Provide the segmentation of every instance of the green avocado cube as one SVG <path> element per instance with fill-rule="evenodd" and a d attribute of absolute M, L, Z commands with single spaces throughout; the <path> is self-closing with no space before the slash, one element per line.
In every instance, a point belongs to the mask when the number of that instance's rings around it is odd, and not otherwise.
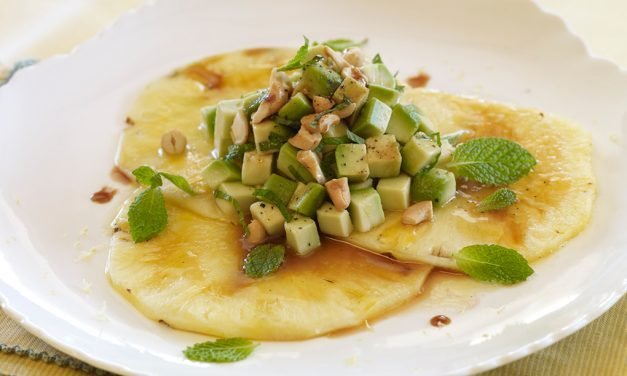
<path fill-rule="evenodd" d="M 403 210 L 410 206 L 410 194 L 411 178 L 406 175 L 402 174 L 396 177 L 380 179 L 376 189 L 379 194 L 381 200 L 382 206 L 384 210 Z"/>
<path fill-rule="evenodd" d="M 317 220 L 321 232 L 328 235 L 339 237 L 347 237 L 352 233 L 353 227 L 348 210 L 337 210 L 332 204 L 325 202 L 317 211 Z"/>
<path fill-rule="evenodd" d="M 402 159 L 399 146 L 395 139 L 394 135 L 381 135 L 366 139 L 367 155 L 367 159 L 371 178 L 372 177 L 387 178 L 397 176 L 400 172 Z"/>
<path fill-rule="evenodd" d="M 365 180 L 366 181 L 355 183 L 350 183 L 349 185 L 349 189 L 350 191 L 362 189 L 369 188 L 373 186 L 373 179 L 369 178 Z"/>
<path fill-rule="evenodd" d="M 415 202 L 430 200 L 433 201 L 434 206 L 440 207 L 447 203 L 455 197 L 456 189 L 456 182 L 454 174 L 452 172 L 436 168 L 415 176 L 412 181 L 411 188 L 411 199 Z"/>
<path fill-rule="evenodd" d="M 388 106 L 393 107 L 399 102 L 401 94 L 398 90 L 374 84 L 369 84 L 369 94 L 368 99 L 375 98 L 379 100 Z"/>
<path fill-rule="evenodd" d="M 378 193 L 372 188 L 365 188 L 367 189 L 358 190 L 351 192 L 351 202 L 348 209 L 355 229 L 360 232 L 366 232 L 383 223 L 385 218 L 380 197 Z"/>
<path fill-rule="evenodd" d="M 401 148 L 402 162 L 401 167 L 403 171 L 412 176 L 432 168 L 436 164 L 441 152 L 440 147 L 432 140 L 428 138 L 422 138 L 415 136 Z"/>
<path fill-rule="evenodd" d="M 361 182 L 367 179 L 369 175 L 369 168 L 367 160 L 367 150 L 365 144 L 341 144 L 336 147 L 335 154 L 337 176 L 342 177 L 347 177 L 350 182 Z"/>
<path fill-rule="evenodd" d="M 328 131 L 322 135 L 323 153 L 327 153 L 336 149 L 337 144 L 341 143 L 338 139 L 344 139 L 346 136 L 348 128 L 342 121 L 336 125 L 330 127 Z M 327 143 L 330 139 L 336 139 L 337 143 Z M 345 140 L 341 142 L 346 142 Z"/>
<path fill-rule="evenodd" d="M 257 90 L 251 93 L 245 94 L 242 98 L 242 107 L 246 116 L 250 117 L 254 112 L 256 112 L 260 105 L 266 97 L 270 89 L 263 89 Z"/>
<path fill-rule="evenodd" d="M 214 136 L 214 147 L 218 157 L 224 157 L 228 151 L 228 147 L 232 144 L 231 133 L 231 128 L 235 117 L 241 106 L 241 100 L 237 99 L 232 100 L 226 100 L 220 101 L 217 105 Z"/>
<path fill-rule="evenodd" d="M 241 181 L 241 173 L 238 167 L 234 164 L 228 161 L 220 160 L 212 160 L 202 172 L 204 180 L 209 186 L 211 188 L 215 190 L 221 183 L 228 181 Z"/>
<path fill-rule="evenodd" d="M 448 139 L 442 139 L 440 149 L 441 149 L 441 153 L 439 157 L 437 162 L 436 167 L 445 167 L 451 160 L 456 147 L 452 146 Z"/>
<path fill-rule="evenodd" d="M 418 132 L 421 124 L 421 118 L 419 113 L 417 107 L 411 104 L 407 105 L 398 104 L 393 107 L 391 116 L 387 128 L 386 133 L 394 135 L 398 141 L 403 144 L 407 143 L 416 132 Z"/>
<path fill-rule="evenodd" d="M 299 85 L 305 93 L 306 93 L 311 97 L 315 96 L 330 97 L 342 83 L 342 79 L 340 75 L 320 61 L 312 63 L 304 67 Z"/>
<path fill-rule="evenodd" d="M 258 152 L 272 153 L 278 151 L 283 143 L 289 138 L 293 136 L 294 132 L 288 127 L 279 124 L 273 120 L 265 120 L 260 123 L 252 125 L 253 135 L 256 148 Z"/>
<path fill-rule="evenodd" d="M 264 182 L 263 188 L 272 191 L 283 204 L 287 206 L 297 187 L 297 183 L 296 182 L 276 174 L 271 174 L 269 178 Z"/>
<path fill-rule="evenodd" d="M 259 201 L 254 203 L 250 207 L 250 212 L 252 217 L 260 222 L 268 235 L 273 236 L 282 234 L 284 231 L 284 226 L 285 220 L 279 209 L 274 205 L 264 202 Z"/>
<path fill-rule="evenodd" d="M 352 127 L 352 131 L 362 137 L 366 138 L 380 135 L 386 132 L 386 130 L 392 112 L 391 108 L 376 98 L 370 98 L 366 103 L 361 110 Z"/>
<path fill-rule="evenodd" d="M 324 201 L 326 197 L 326 188 L 320 184 L 311 182 L 305 185 L 299 182 L 299 188 L 297 188 L 290 201 L 288 208 L 298 213 L 308 217 L 315 217 L 316 211 Z"/>
<path fill-rule="evenodd" d="M 296 156 L 299 149 L 296 148 L 288 143 L 285 143 L 280 149 L 278 158 L 277 159 L 277 169 L 284 175 L 290 178 L 290 179 L 300 181 L 305 183 L 310 182 L 314 182 L 316 181 L 307 168 L 298 161 Z"/>
<path fill-rule="evenodd" d="M 239 203 L 239 205 L 242 211 L 247 214 L 252 203 L 256 202 L 256 199 L 253 194 L 255 188 L 243 184 L 239 182 L 223 182 L 218 188 L 218 190 L 230 196 Z M 237 215 L 235 208 L 231 202 L 222 199 L 216 198 L 216 204 L 222 212 L 228 215 Z"/>
<path fill-rule="evenodd" d="M 300 120 L 303 116 L 314 113 L 314 109 L 310 100 L 302 93 L 297 93 L 279 110 L 277 116 L 288 121 L 293 122 L 300 122 Z"/>
<path fill-rule="evenodd" d="M 213 139 L 215 130 L 215 124 L 217 109 L 217 105 L 212 105 L 204 107 L 200 110 L 201 112 L 201 116 L 203 124 L 205 125 L 210 139 Z"/>
<path fill-rule="evenodd" d="M 320 239 L 315 221 L 310 218 L 299 215 L 294 215 L 293 219 L 289 222 L 284 222 L 284 230 L 286 234 L 286 242 L 299 256 L 304 256 L 310 253 L 321 245 Z"/>
<path fill-rule="evenodd" d="M 244 153 L 242 168 L 242 183 L 248 185 L 252 186 L 264 184 L 270 176 L 272 172 L 273 158 L 273 154 L 260 153 L 256 151 L 250 151 Z"/>
<path fill-rule="evenodd" d="M 380 63 L 374 63 L 372 64 L 368 64 L 361 68 L 362 71 L 366 76 L 369 84 L 373 84 L 378 85 L 389 88 L 395 88 L 396 84 L 396 80 L 394 76 L 384 64 Z"/>
<path fill-rule="evenodd" d="M 341 84 L 334 93 L 332 99 L 337 103 L 344 103 L 347 99 L 351 103 L 355 103 L 358 109 L 365 103 L 369 92 L 368 88 L 358 81 L 348 75 L 342 82 Z"/>
<path fill-rule="evenodd" d="M 436 126 L 428 117 L 423 114 L 419 114 L 419 116 L 421 121 L 419 131 L 424 133 L 429 136 L 431 136 L 437 132 L 438 132 L 438 128 Z"/>

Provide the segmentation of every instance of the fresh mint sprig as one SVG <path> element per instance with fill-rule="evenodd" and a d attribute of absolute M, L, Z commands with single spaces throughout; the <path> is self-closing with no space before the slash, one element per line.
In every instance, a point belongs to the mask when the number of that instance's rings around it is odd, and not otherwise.
<path fill-rule="evenodd" d="M 458 267 L 466 274 L 476 280 L 490 282 L 495 282 L 508 285 L 524 281 L 534 272 L 524 257 L 515 250 L 497 245 L 472 245 L 463 248 L 458 252 L 453 255 Z"/>
<path fill-rule="evenodd" d="M 260 278 L 273 273 L 280 267 L 284 260 L 285 256 L 285 246 L 278 244 L 263 244 L 253 248 L 244 260 L 243 268 L 246 275 L 252 278 Z"/>
<path fill-rule="evenodd" d="M 240 361 L 248 357 L 258 345 L 247 339 L 241 338 L 228 338 L 224 339 L 219 339 L 196 344 L 187 348 L 183 352 L 186 358 L 194 361 L 220 363 L 226 363 Z"/>
<path fill-rule="evenodd" d="M 168 222 L 167 211 L 165 205 L 165 200 L 161 188 L 163 182 L 162 177 L 172 182 L 175 186 L 191 195 L 195 193 L 186 179 L 180 176 L 162 172 L 158 172 L 147 166 L 141 166 L 132 172 L 139 184 L 150 186 L 146 190 L 142 191 L 135 199 L 129 208 L 128 217 L 130 233 L 135 243 L 143 242 L 151 239 L 164 230 Z"/>
<path fill-rule="evenodd" d="M 491 194 L 481 201 L 477 206 L 477 210 L 481 212 L 493 211 L 502 209 L 507 207 L 513 204 L 517 201 L 517 197 L 514 191 L 507 188 L 501 188 Z"/>
<path fill-rule="evenodd" d="M 295 56 L 289 61 L 284 65 L 279 68 L 278 67 L 278 71 L 288 71 L 300 68 L 303 64 L 308 52 L 309 48 L 309 39 L 305 36 L 303 36 L 304 40 L 304 44 L 299 48 Z"/>
<path fill-rule="evenodd" d="M 473 139 L 458 146 L 453 154 L 452 160 L 447 167 L 453 170 L 456 175 L 485 184 L 494 185 L 510 184 L 528 174 L 535 165 L 536 161 L 532 154 L 515 142 L 502 138 L 487 137 Z"/>

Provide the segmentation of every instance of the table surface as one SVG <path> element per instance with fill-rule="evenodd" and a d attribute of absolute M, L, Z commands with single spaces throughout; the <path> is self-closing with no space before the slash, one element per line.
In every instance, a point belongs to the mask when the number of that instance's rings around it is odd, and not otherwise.
<path fill-rule="evenodd" d="M 25 59 L 43 59 L 56 54 L 68 53 L 77 45 L 95 35 L 116 19 L 123 12 L 141 5 L 145 0 L 0 0 L 0 66 L 10 67 L 13 63 Z M 580 331 L 550 347 L 521 360 L 489 372 L 485 375 L 564 375 L 569 374 L 620 375 L 627 374 L 627 300 L 624 296 L 611 310 Z M 563 18 L 574 33 L 582 38 L 593 55 L 611 60 L 627 70 L 627 0 L 536 0 L 539 5 Z M 59 352 L 26 332 L 0 311 L 0 375 L 69 375 L 100 372 Z"/>

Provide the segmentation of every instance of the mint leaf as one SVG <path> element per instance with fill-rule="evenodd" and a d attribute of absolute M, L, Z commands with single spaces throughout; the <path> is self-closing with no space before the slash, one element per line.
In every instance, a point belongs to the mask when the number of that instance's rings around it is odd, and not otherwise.
<path fill-rule="evenodd" d="M 226 339 L 219 339 L 196 344 L 184 350 L 183 353 L 189 360 L 205 362 L 226 363 L 240 361 L 248 357 L 258 345 L 247 339 L 241 338 L 228 338 Z"/>
<path fill-rule="evenodd" d="M 267 244 L 263 244 L 253 248 L 245 259 L 243 268 L 246 275 L 252 278 L 260 278 L 268 275 L 276 271 L 280 267 L 284 260 L 285 254 L 285 248 L 283 245 Z"/>
<path fill-rule="evenodd" d="M 466 274 L 479 281 L 496 282 L 503 284 L 514 284 L 526 280 L 534 271 L 528 264 L 527 260 L 515 250 L 496 245 L 474 245 L 465 247 L 453 255 L 458 267 Z"/>
<path fill-rule="evenodd" d="M 529 173 L 536 163 L 535 158 L 528 151 L 518 144 L 512 141 L 500 138 L 487 137 L 473 139 L 458 146 L 453 154 L 452 161 L 447 165 L 455 174 L 484 184 L 497 185 L 513 183 Z"/>
<path fill-rule="evenodd" d="M 364 45 L 368 42 L 367 38 L 362 40 L 361 42 L 357 42 L 353 40 L 344 38 L 335 39 L 326 41 L 322 43 L 322 44 L 327 46 L 336 51 L 341 52 L 348 48 L 353 47 L 360 47 Z"/>
<path fill-rule="evenodd" d="M 152 238 L 165 229 L 168 221 L 167 212 L 165 206 L 165 200 L 160 188 L 156 187 L 152 187 L 141 192 L 135 199 L 131 205 L 128 212 L 128 220 L 130 229 L 130 233 L 135 243 L 146 241 Z"/>
<path fill-rule="evenodd" d="M 153 179 L 156 179 L 157 172 L 151 168 L 147 166 L 142 166 L 132 171 L 132 173 L 136 178 L 137 182 L 142 185 L 147 185 L 151 186 L 153 183 Z"/>
<path fill-rule="evenodd" d="M 224 158 L 226 161 L 230 161 L 235 163 L 241 166 L 243 162 L 244 152 L 251 151 L 255 149 L 255 145 L 252 143 L 248 143 L 246 144 L 240 144 L 242 145 L 235 144 L 229 145 L 227 153 Z"/>
<path fill-rule="evenodd" d="M 267 141 L 262 141 L 264 142 L 259 143 L 259 147 L 260 151 L 266 151 L 271 150 L 278 149 L 288 140 L 289 136 L 283 136 L 274 132 L 270 132 L 269 136 Z"/>
<path fill-rule="evenodd" d="M 285 203 L 271 190 L 265 189 L 260 188 L 255 190 L 252 195 L 259 199 L 269 203 L 277 207 L 287 222 L 290 222 L 292 219 L 292 215 L 289 211 Z"/>
<path fill-rule="evenodd" d="M 244 231 L 244 236 L 247 236 L 249 232 L 248 226 L 246 222 L 245 216 L 238 201 L 231 196 L 219 190 L 214 190 L 214 197 L 230 202 L 233 205 L 238 216 L 238 220 Z"/>
<path fill-rule="evenodd" d="M 257 91 L 256 96 L 249 100 L 243 103 L 244 112 L 248 118 L 255 112 L 256 112 L 260 105 L 267 97 L 269 93 L 269 89 L 265 88 Z"/>
<path fill-rule="evenodd" d="M 301 67 L 303 63 L 303 61 L 306 57 L 309 49 L 309 39 L 305 36 L 303 36 L 304 40 L 304 44 L 299 48 L 295 56 L 289 61 L 284 65 L 279 68 L 278 67 L 278 71 L 287 71 L 297 69 Z"/>
<path fill-rule="evenodd" d="M 188 182 L 184 177 L 177 175 L 170 174 L 168 173 L 160 172 L 159 175 L 160 175 L 167 179 L 171 182 L 177 187 L 187 193 L 191 195 L 194 195 L 195 193 L 192 188 Z"/>
<path fill-rule="evenodd" d="M 507 188 L 501 188 L 496 191 L 488 196 L 477 205 L 477 209 L 481 212 L 499 210 L 509 206 L 516 202 L 517 198 L 515 192 Z"/>
<path fill-rule="evenodd" d="M 372 63 L 376 64 L 378 63 L 383 64 L 383 61 L 379 53 L 377 53 L 372 60 Z"/>

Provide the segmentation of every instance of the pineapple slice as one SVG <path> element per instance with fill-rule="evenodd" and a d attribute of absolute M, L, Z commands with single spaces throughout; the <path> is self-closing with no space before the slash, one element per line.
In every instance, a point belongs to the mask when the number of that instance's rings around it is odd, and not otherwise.
<path fill-rule="evenodd" d="M 306 259 L 291 255 L 276 273 L 258 280 L 248 279 L 241 270 L 245 252 L 240 246 L 241 229 L 228 222 L 202 217 L 168 202 L 169 224 L 164 232 L 148 242 L 134 244 L 127 232 L 122 229 L 113 234 L 107 268 L 107 272 L 112 285 L 139 310 L 151 319 L 163 321 L 175 328 L 224 337 L 241 337 L 270 340 L 292 340 L 308 338 L 340 329 L 359 325 L 412 299 L 418 294 L 425 279 L 431 270 L 430 266 L 398 263 L 382 257 L 361 251 L 345 244 L 329 241 Z M 127 228 L 123 225 L 126 207 L 116 222 L 119 229 Z"/>

